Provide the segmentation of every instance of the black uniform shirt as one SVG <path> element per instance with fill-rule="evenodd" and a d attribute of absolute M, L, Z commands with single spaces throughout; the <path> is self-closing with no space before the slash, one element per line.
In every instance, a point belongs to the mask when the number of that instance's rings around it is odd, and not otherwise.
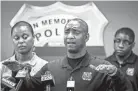
<path fill-rule="evenodd" d="M 105 59 L 114 65 L 116 65 L 116 67 L 117 67 L 122 70 L 122 71 L 128 78 L 130 80 L 133 87 L 134 91 L 138 91 L 138 56 L 132 52 L 130 56 L 122 63 L 124 64 L 119 64 L 119 62 L 118 62 L 116 57 L 114 52 L 113 55 L 112 55 Z"/>

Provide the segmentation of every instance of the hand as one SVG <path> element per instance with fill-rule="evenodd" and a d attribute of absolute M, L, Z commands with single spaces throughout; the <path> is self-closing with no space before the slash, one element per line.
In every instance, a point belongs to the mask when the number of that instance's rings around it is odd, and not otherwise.
<path fill-rule="evenodd" d="M 99 65 L 94 69 L 102 73 L 108 74 L 111 75 L 113 74 L 114 76 L 116 74 L 117 70 L 116 66 L 112 65 L 100 64 L 102 65 Z"/>

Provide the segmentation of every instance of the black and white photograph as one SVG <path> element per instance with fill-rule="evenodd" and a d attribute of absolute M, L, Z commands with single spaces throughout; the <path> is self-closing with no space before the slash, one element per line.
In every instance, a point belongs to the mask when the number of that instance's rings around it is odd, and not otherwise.
<path fill-rule="evenodd" d="M 96 1 L 88 0 L 84 1 L 80 0 L 72 1 L 53 0 L 39 1 L 29 1 L 25 0 L 17 1 L 6 1 L 2 0 L 1 3 L 1 59 L 0 63 L 1 77 L 1 91 L 138 91 L 138 1 Z"/>

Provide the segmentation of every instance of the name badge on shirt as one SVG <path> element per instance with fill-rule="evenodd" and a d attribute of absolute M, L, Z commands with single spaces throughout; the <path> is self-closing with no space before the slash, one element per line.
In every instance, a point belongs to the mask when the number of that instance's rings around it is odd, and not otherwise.
<path fill-rule="evenodd" d="M 85 80 L 90 81 L 92 78 L 92 72 L 83 72 L 82 79 Z"/>
<path fill-rule="evenodd" d="M 126 72 L 127 75 L 132 76 L 134 75 L 134 68 L 128 68 Z"/>

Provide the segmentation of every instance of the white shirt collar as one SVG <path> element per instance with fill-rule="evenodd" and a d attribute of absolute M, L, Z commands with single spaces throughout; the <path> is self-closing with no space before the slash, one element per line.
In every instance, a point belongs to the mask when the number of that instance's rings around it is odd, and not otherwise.
<path fill-rule="evenodd" d="M 21 63 L 27 63 L 33 66 L 35 66 L 37 61 L 38 60 L 35 60 L 37 56 L 35 52 L 33 52 L 33 56 L 31 60 L 23 62 Z M 7 60 L 8 61 L 19 61 L 17 60 L 16 59 L 14 54 L 12 57 Z"/>

